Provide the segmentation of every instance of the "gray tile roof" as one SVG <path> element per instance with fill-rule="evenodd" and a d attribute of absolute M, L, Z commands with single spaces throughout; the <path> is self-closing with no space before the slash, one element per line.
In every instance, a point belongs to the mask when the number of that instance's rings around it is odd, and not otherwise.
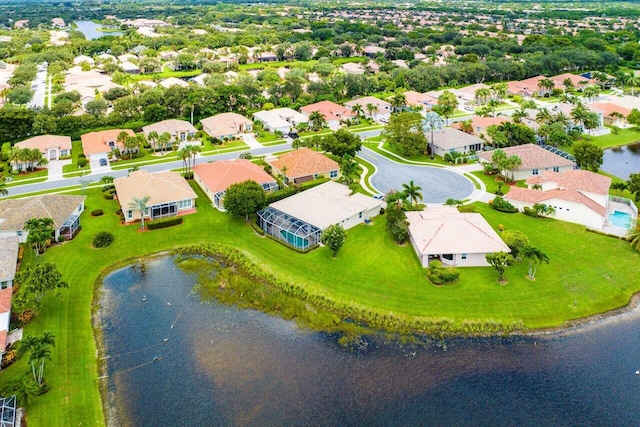
<path fill-rule="evenodd" d="M 69 217 L 86 198 L 86 196 L 78 196 L 49 194 L 20 199 L 10 199 L 0 200 L 0 230 L 22 230 L 25 224 L 29 219 L 36 218 L 52 218 L 54 223 L 54 228 L 59 229 Z"/>

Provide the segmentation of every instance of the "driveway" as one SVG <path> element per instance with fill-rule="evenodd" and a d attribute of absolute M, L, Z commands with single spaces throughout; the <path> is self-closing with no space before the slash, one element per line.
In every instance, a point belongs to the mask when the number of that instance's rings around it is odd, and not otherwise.
<path fill-rule="evenodd" d="M 66 160 L 53 160 L 49 161 L 48 166 L 48 180 L 51 181 L 59 180 L 63 179 L 63 166 L 72 163 L 71 158 Z"/>
<path fill-rule="evenodd" d="M 475 187 L 473 183 L 461 174 L 445 168 L 397 163 L 367 148 L 363 148 L 358 156 L 376 166 L 377 170 L 370 180 L 371 184 L 379 193 L 386 193 L 392 189 L 402 189 L 402 184 L 413 180 L 414 184 L 422 188 L 423 203 L 443 204 L 449 198 L 461 200 L 468 198 L 474 193 Z"/>
<path fill-rule="evenodd" d="M 246 133 L 241 135 L 241 139 L 248 145 L 250 149 L 262 148 L 263 146 L 255 137 L 253 134 Z"/>
<path fill-rule="evenodd" d="M 34 93 L 32 99 L 28 104 L 28 108 L 43 108 L 45 103 L 45 95 L 47 76 L 47 70 L 48 68 L 46 63 L 38 65 L 38 68 L 35 80 L 31 83 L 31 89 Z"/>

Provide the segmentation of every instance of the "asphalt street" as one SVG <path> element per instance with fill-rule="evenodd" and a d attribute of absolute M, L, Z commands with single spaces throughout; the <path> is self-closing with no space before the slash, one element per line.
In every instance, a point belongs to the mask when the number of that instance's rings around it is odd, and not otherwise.
<path fill-rule="evenodd" d="M 444 168 L 398 163 L 386 158 L 367 148 L 363 148 L 357 155 L 375 166 L 377 170 L 370 180 L 373 187 L 379 192 L 384 194 L 393 189 L 401 190 L 403 184 L 413 180 L 414 184 L 422 187 L 423 203 L 443 203 L 450 198 L 461 200 L 468 198 L 473 192 L 475 188 L 472 182 L 460 174 Z"/>

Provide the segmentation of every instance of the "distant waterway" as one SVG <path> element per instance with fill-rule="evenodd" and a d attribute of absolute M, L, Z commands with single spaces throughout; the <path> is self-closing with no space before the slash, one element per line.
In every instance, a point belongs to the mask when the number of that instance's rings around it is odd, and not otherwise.
<path fill-rule="evenodd" d="M 86 20 L 81 20 L 73 23 L 77 25 L 77 30 L 83 33 L 87 40 L 93 40 L 105 36 L 119 36 L 124 33 L 120 31 L 113 31 L 105 32 L 96 30 L 103 26 L 100 24 L 96 24 L 95 22 Z"/>
<path fill-rule="evenodd" d="M 632 173 L 640 173 L 640 143 L 635 143 L 626 146 L 618 147 L 604 150 L 602 169 L 607 172 L 625 180 L 629 179 L 629 175 Z"/>
<path fill-rule="evenodd" d="M 148 272 L 125 266 L 104 278 L 100 312 L 106 353 L 109 404 L 116 409 L 120 426 L 258 425 L 263 426 L 384 426 L 409 425 L 452 426 L 516 425 L 521 426 L 624 426 L 637 425 L 640 408 L 640 377 L 634 374 L 640 367 L 640 316 L 635 310 L 570 331 L 545 336 L 503 339 L 453 339 L 427 346 L 393 345 L 372 340 L 360 350 L 344 350 L 328 335 L 299 329 L 294 323 L 251 310 L 241 310 L 214 302 L 203 303 L 192 290 L 196 277 L 183 273 L 169 256 L 148 261 Z"/>

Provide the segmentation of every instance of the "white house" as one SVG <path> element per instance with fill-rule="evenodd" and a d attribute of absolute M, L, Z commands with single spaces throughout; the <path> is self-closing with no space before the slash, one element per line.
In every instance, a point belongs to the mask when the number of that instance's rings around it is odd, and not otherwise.
<path fill-rule="evenodd" d="M 528 188 L 512 187 L 504 198 L 516 207 L 521 210 L 539 203 L 545 204 L 554 208 L 555 212 L 554 219 L 580 224 L 596 229 L 601 229 L 605 226 L 609 204 L 609 189 L 612 180 L 608 177 L 588 171 L 580 170 L 569 170 L 560 173 L 551 171 L 546 171 L 540 175 L 527 179 Z"/>
<path fill-rule="evenodd" d="M 388 102 L 372 96 L 368 96 L 366 97 L 358 98 L 344 103 L 345 106 L 351 109 L 358 104 L 366 117 L 378 121 L 388 121 L 392 111 L 392 105 Z"/>
<path fill-rule="evenodd" d="M 7 343 L 7 337 L 9 332 L 13 281 L 16 273 L 19 248 L 19 240 L 17 236 L 0 238 L 0 362 L 4 353 Z"/>
<path fill-rule="evenodd" d="M 263 123 L 264 129 L 272 132 L 279 131 L 283 133 L 288 133 L 300 123 L 308 123 L 308 117 L 290 108 L 276 108 L 278 109 L 260 111 L 253 114 L 254 119 Z"/>
<path fill-rule="evenodd" d="M 15 147 L 22 149 L 31 149 L 29 150 L 37 149 L 41 152 L 44 158 L 48 160 L 57 160 L 64 156 L 70 156 L 72 145 L 70 136 L 46 135 L 39 135 L 23 141 L 16 143 Z"/>
<path fill-rule="evenodd" d="M 410 241 L 423 267 L 428 267 L 431 260 L 438 259 L 446 266 L 488 266 L 485 256 L 490 253 L 499 252 L 510 252 L 509 248 L 482 216 L 478 213 L 461 213 L 454 207 L 442 206 L 444 207 L 431 207 L 423 211 L 417 211 L 405 212 L 409 225 Z"/>

